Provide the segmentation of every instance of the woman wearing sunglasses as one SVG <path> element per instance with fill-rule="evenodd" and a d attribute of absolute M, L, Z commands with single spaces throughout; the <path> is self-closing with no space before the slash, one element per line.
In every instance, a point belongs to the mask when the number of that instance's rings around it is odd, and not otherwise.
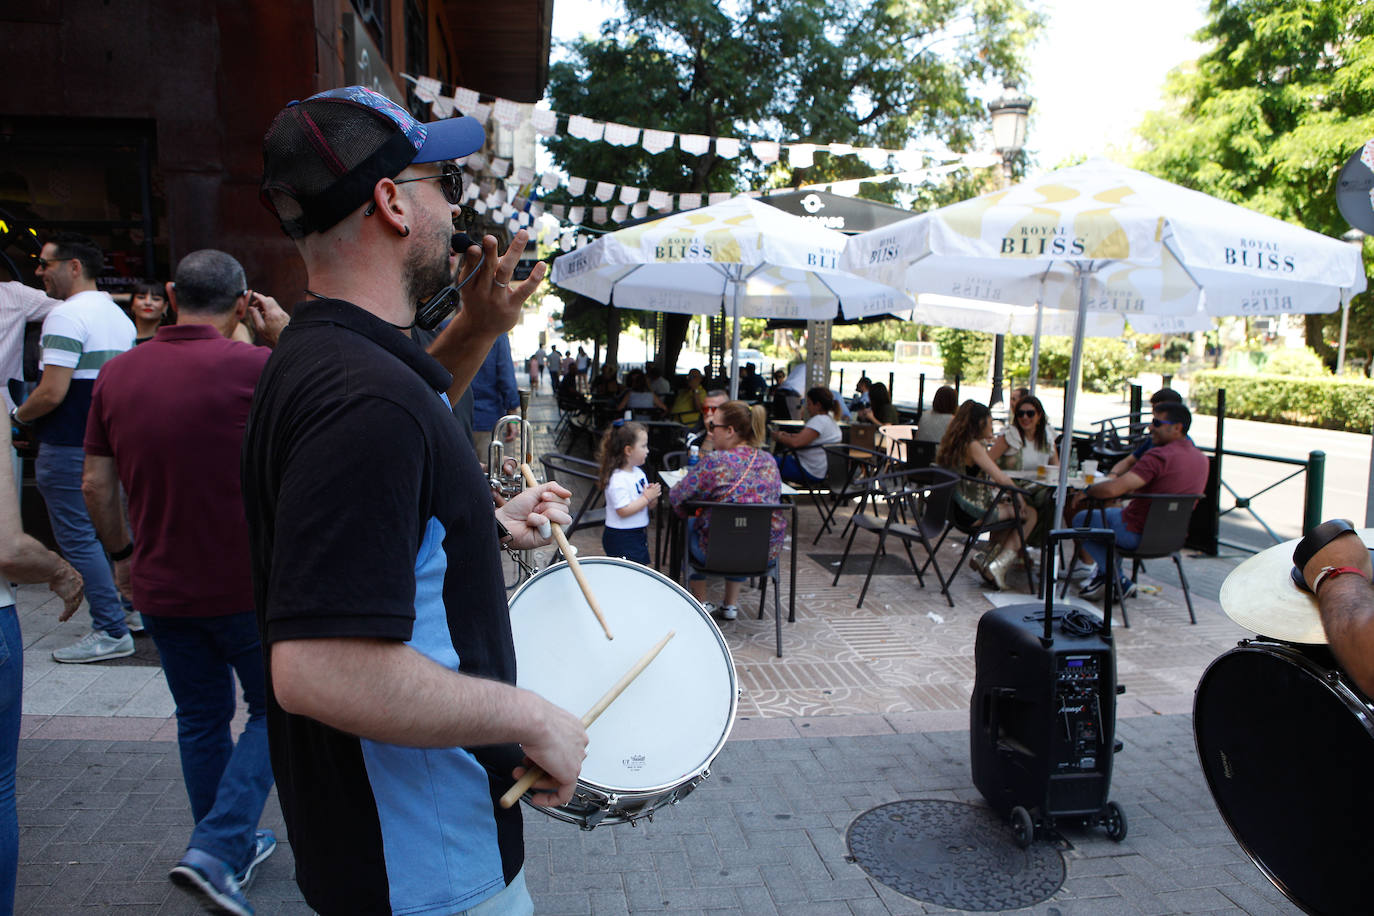
<path fill-rule="evenodd" d="M 1054 432 L 1040 400 L 1033 396 L 1025 396 L 1016 401 L 1012 421 L 996 440 L 989 451 L 990 456 L 1005 470 L 1033 470 L 1042 465 L 1056 466 L 1058 462 L 1053 440 Z"/>

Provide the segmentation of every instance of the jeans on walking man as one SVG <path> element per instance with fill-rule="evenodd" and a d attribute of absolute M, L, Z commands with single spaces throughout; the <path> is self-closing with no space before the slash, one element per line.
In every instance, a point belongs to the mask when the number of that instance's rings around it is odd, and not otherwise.
<path fill-rule="evenodd" d="M 227 253 L 202 249 L 182 258 L 169 292 L 178 312 L 177 325 L 160 328 L 150 341 L 108 362 L 95 387 L 85 439 L 85 490 L 92 520 L 115 561 L 115 582 L 133 594 L 160 655 L 165 676 L 176 703 L 181 765 L 195 824 L 185 855 L 169 875 L 174 883 L 200 898 L 213 912 L 245 915 L 253 912 L 242 890 L 255 869 L 276 847 L 272 832 L 256 828 L 273 781 L 267 735 L 265 665 L 253 604 L 247 526 L 241 498 L 239 462 L 243 433 L 254 391 L 270 351 L 228 339 L 250 306 L 270 316 L 284 315 L 273 301 L 248 290 L 242 267 Z M 235 679 L 242 687 L 249 718 L 237 744 L 232 739 Z M 124 520 L 120 486 L 128 493 L 129 524 Z"/>
<path fill-rule="evenodd" d="M 66 300 L 50 312 L 43 323 L 40 364 L 42 373 L 37 387 L 22 404 L 10 411 L 11 420 L 19 426 L 34 425 L 39 447 L 35 468 L 37 486 L 46 503 L 53 532 L 62 554 L 82 574 L 94 629 L 75 644 L 53 651 L 56 662 L 85 663 L 128 656 L 134 651 L 129 622 L 134 617 L 131 607 L 126 608 L 114 585 L 109 562 L 96 537 L 82 495 L 83 437 L 94 383 L 106 362 L 132 347 L 136 331 L 131 320 L 108 295 L 97 290 L 96 281 L 103 265 L 103 253 L 88 237 L 61 232 L 43 246 L 37 271 L 50 297 Z"/>

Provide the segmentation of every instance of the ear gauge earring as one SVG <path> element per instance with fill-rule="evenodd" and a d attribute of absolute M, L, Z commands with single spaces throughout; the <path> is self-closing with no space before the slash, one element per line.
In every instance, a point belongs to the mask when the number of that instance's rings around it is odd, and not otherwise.
<path fill-rule="evenodd" d="M 399 233 L 402 238 L 408 237 L 410 233 L 410 227 L 407 225 L 403 227 L 403 231 Z"/>

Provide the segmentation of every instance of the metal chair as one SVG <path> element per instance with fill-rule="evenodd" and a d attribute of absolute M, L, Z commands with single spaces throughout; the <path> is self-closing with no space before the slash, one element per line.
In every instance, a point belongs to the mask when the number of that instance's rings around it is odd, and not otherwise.
<path fill-rule="evenodd" d="M 1142 560 L 1169 557 L 1175 564 L 1192 625 L 1197 623 L 1190 595 L 1190 587 L 1181 563 L 1181 552 L 1187 538 L 1193 507 L 1204 494 L 1127 493 L 1129 500 L 1143 499 L 1151 501 L 1140 541 L 1135 548 L 1127 549 L 1117 546 L 1117 557 L 1132 559 L 1132 579 L 1136 580 L 1143 565 Z M 1099 512 L 1103 528 L 1107 527 L 1104 505 L 1098 504 L 1089 508 L 1088 520 L 1090 524 L 1094 512 Z M 1123 625 L 1129 627 L 1124 597 L 1121 606 Z M 1069 568 L 1069 573 L 1077 563 L 1078 555 L 1075 549 Z M 1116 580 L 1113 574 L 1109 580 L 1109 587 L 1115 587 Z M 1068 583 L 1067 578 L 1060 595 L 1067 591 Z"/>
<path fill-rule="evenodd" d="M 856 498 L 861 499 L 855 514 L 863 512 L 870 490 L 860 485 L 859 481 L 865 478 L 871 478 L 889 468 L 891 459 L 887 453 L 871 448 L 856 445 L 832 444 L 823 447 L 827 452 L 839 455 L 847 464 L 846 480 L 839 489 L 832 491 L 828 509 L 823 512 L 822 526 L 813 540 L 813 545 L 817 544 L 821 535 L 830 530 L 834 515 L 840 505 Z M 844 536 L 848 529 L 848 524 L 840 536 Z"/>
<path fill-rule="evenodd" d="M 569 537 L 580 528 L 604 526 L 605 520 L 604 492 L 599 483 L 599 466 L 594 462 L 561 453 L 549 453 L 541 457 L 546 480 L 558 482 L 573 491 L 576 508 L 572 513 L 573 517 L 571 524 L 566 527 L 565 534 Z"/>
<path fill-rule="evenodd" d="M 1021 529 L 1023 524 L 1022 505 L 1032 497 L 1029 492 L 1021 488 L 999 484 L 988 478 L 959 474 L 960 480 L 986 487 L 994 491 L 987 510 L 971 525 L 960 513 L 950 511 L 949 516 L 950 526 L 936 545 L 937 550 L 950 531 L 957 530 L 966 535 L 966 544 L 949 578 L 951 582 L 982 535 L 994 535 L 1000 532 Z M 1032 593 L 1039 594 L 1033 565 L 1023 539 L 1018 551 L 1031 585 Z M 1013 513 L 1006 518 L 998 518 L 999 508 L 1004 503 L 1013 506 Z"/>
<path fill-rule="evenodd" d="M 843 488 L 848 480 L 850 473 L 849 461 L 842 449 L 849 447 L 839 443 L 843 448 L 832 450 L 830 445 L 820 446 L 825 454 L 827 468 L 826 475 L 821 481 L 789 481 L 793 486 L 808 492 L 822 522 L 821 533 L 829 531 L 829 522 L 821 501 L 822 497 L 829 496 Z M 797 453 L 801 450 L 785 449 Z M 808 448 L 813 448 L 818 446 L 812 445 Z"/>
<path fill-rule="evenodd" d="M 886 520 L 855 514 L 853 528 L 832 584 L 837 586 L 859 528 L 877 533 L 878 539 L 856 607 L 862 607 L 878 558 L 884 551 L 889 535 L 901 540 L 920 585 L 924 588 L 924 571 L 931 566 L 950 607 L 955 606 L 948 589 L 950 579 L 942 576 L 935 553 L 948 528 L 948 504 L 960 475 L 942 468 L 905 469 L 878 474 L 863 481 L 868 488 L 884 496 L 887 506 Z M 910 546 L 912 541 L 920 542 L 927 555 L 926 563 L 918 568 Z M 909 511 L 911 523 L 900 521 Z"/>
<path fill-rule="evenodd" d="M 695 571 L 712 576 L 758 577 L 761 581 L 759 620 L 763 617 L 767 594 L 767 584 L 770 579 L 774 584 L 773 596 L 777 658 L 783 656 L 779 561 L 771 559 L 771 528 L 774 511 L 791 511 L 791 506 L 784 504 L 735 504 L 689 501 L 682 506 L 689 510 L 701 510 L 708 514 L 710 520 L 704 567 L 692 563 Z"/>

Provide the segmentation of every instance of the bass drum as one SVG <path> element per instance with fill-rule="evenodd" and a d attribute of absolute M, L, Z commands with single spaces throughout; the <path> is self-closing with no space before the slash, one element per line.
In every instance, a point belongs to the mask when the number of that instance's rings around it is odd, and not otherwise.
<path fill-rule="evenodd" d="M 1261 640 L 1247 640 L 1214 661 L 1201 678 L 1195 695 L 1194 728 L 1199 757 L 1211 792 L 1226 823 L 1247 855 L 1286 897 L 1310 914 L 1368 913 L 1374 905 L 1367 870 L 1374 859 L 1374 705 L 1344 678 L 1327 648 Z"/>
<path fill-rule="evenodd" d="M 534 806 L 553 817 L 590 829 L 598 825 L 635 821 L 685 797 L 708 775 L 733 726 L 738 700 L 734 664 L 724 638 L 701 606 L 685 589 L 655 571 L 620 558 L 586 558 L 579 564 L 601 606 L 614 640 L 607 639 L 565 562 L 536 573 L 509 601 L 519 684 L 580 717 L 671 629 L 677 635 L 588 729 L 589 743 L 575 795 L 568 804 L 554 808 Z"/>

